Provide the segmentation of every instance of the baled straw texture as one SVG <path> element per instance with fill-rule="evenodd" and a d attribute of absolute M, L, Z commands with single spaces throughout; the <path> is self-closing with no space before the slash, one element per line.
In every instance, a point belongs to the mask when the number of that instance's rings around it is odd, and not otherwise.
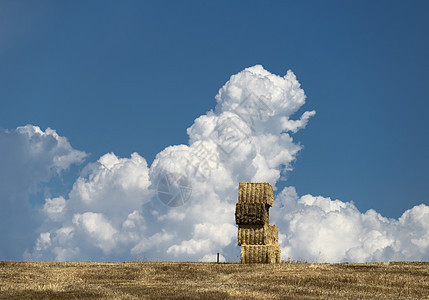
<path fill-rule="evenodd" d="M 242 245 L 241 248 L 241 264 L 262 263 L 280 263 L 280 245 Z"/>
<path fill-rule="evenodd" d="M 269 223 L 269 206 L 265 204 L 255 203 L 237 203 L 236 206 L 236 213 L 235 211 L 236 223 L 238 225 L 264 225 Z"/>
<path fill-rule="evenodd" d="M 255 203 L 268 204 L 271 208 L 273 205 L 273 189 L 270 183 L 259 183 L 239 182 L 239 192 L 238 203 Z"/>
<path fill-rule="evenodd" d="M 271 225 L 268 224 L 264 225 L 239 225 L 238 230 L 238 246 L 245 245 L 265 245 L 274 244 L 274 245 L 278 244 L 278 227 L 275 225 Z"/>

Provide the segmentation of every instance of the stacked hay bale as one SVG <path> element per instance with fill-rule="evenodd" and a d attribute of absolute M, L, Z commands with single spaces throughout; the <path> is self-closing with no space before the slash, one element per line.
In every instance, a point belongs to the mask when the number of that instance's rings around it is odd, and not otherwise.
<path fill-rule="evenodd" d="M 235 215 L 238 228 L 238 245 L 241 246 L 241 263 L 280 263 L 280 247 L 278 244 L 278 226 L 269 224 L 269 209 L 273 204 L 273 191 L 272 186 L 268 183 L 251 183 L 239 182 L 239 195 Z"/>

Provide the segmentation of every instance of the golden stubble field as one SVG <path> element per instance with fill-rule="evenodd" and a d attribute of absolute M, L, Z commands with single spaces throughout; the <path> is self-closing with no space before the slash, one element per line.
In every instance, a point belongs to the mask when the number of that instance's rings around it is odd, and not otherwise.
<path fill-rule="evenodd" d="M 179 299 L 392 299 L 429 299 L 429 262 L 402 262 L 355 264 L 284 263 L 272 265 L 254 264 L 254 265 L 202 263 L 158 262 L 90 263 L 13 262 L 0 262 L 0 299 L 7 299 Z"/>

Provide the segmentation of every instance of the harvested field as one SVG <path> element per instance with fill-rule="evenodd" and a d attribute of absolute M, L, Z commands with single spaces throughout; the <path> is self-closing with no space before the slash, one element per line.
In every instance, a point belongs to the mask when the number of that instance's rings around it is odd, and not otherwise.
<path fill-rule="evenodd" d="M 0 262 L 0 299 L 215 299 L 429 299 L 429 263 L 406 262 L 358 264 L 322 264 L 300 263 L 263 264 L 246 265 L 238 264 L 190 263 L 154 262 L 104 263 L 59 263 L 37 262 Z"/>
<path fill-rule="evenodd" d="M 238 244 L 239 246 L 247 244 L 250 245 L 259 245 L 278 244 L 278 227 L 275 225 L 265 224 L 267 225 L 239 225 L 238 230 Z"/>
<path fill-rule="evenodd" d="M 268 204 L 271 208 L 273 205 L 273 190 L 272 186 L 268 183 L 261 183 L 239 182 L 239 192 L 238 203 L 251 203 Z"/>
<path fill-rule="evenodd" d="M 235 214 L 236 220 L 236 224 L 241 225 L 263 225 L 269 223 L 269 206 L 265 204 L 255 203 L 236 203 L 236 210 Z"/>

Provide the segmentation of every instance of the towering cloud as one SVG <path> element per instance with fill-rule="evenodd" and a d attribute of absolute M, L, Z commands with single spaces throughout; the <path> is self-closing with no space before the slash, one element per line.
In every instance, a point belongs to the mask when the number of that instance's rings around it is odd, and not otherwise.
<path fill-rule="evenodd" d="M 291 170 L 291 164 L 302 147 L 290 136 L 305 127 L 315 111 L 307 111 L 295 119 L 290 118 L 305 104 L 305 95 L 291 70 L 284 77 L 274 75 L 257 65 L 232 76 L 217 94 L 215 108 L 196 119 L 187 132 L 189 136 L 188 144 L 167 147 L 157 155 L 151 166 L 139 154 L 134 153 L 128 158 L 120 158 L 112 153 L 105 154 L 94 163 L 88 164 L 67 195 L 46 199 L 41 212 L 44 221 L 39 228 L 38 237 L 25 253 L 24 258 L 51 260 L 126 260 L 141 259 L 213 261 L 215 252 L 221 252 L 226 260 L 236 260 L 239 255 L 234 218 L 234 209 L 239 181 L 265 181 L 275 186 L 282 174 Z M 283 258 L 331 261 L 362 261 L 400 259 L 428 259 L 428 207 L 423 205 L 412 208 L 398 220 L 385 219 L 373 210 L 361 214 L 353 204 L 309 195 L 298 197 L 293 187 L 280 191 L 272 211 L 271 222 L 278 225 Z"/>

